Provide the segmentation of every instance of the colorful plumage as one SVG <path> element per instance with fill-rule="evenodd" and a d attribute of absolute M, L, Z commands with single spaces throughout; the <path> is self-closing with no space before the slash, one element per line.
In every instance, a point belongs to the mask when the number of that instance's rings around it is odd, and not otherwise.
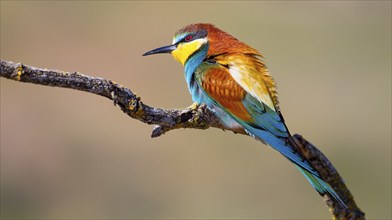
<path fill-rule="evenodd" d="M 210 24 L 191 24 L 179 30 L 174 36 L 172 45 L 161 47 L 143 54 L 148 55 L 160 53 L 171 53 L 175 59 L 184 65 L 186 81 L 194 102 L 207 105 L 216 115 L 226 127 L 245 130 L 248 134 L 272 147 L 296 165 L 296 166 L 318 192 L 323 195 L 326 193 L 345 207 L 345 204 L 329 184 L 322 180 L 321 176 L 305 158 L 290 134 L 285 124 L 279 108 L 276 86 L 265 65 L 261 59 L 262 55 L 254 49 L 225 32 Z"/>

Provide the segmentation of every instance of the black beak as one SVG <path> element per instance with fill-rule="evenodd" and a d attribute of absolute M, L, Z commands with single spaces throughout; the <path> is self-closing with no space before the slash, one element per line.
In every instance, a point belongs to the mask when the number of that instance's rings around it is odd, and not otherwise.
<path fill-rule="evenodd" d="M 177 46 L 175 45 L 170 45 L 168 46 L 164 46 L 147 52 L 143 54 L 143 56 L 152 55 L 152 54 L 165 53 L 170 53 L 174 50 L 175 50 Z"/>

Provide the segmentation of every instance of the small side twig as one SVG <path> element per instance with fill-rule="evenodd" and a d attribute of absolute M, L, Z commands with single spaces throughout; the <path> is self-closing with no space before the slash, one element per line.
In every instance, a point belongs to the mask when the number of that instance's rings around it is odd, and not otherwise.
<path fill-rule="evenodd" d="M 56 87 L 68 88 L 87 92 L 103 96 L 113 101 L 115 105 L 118 105 L 122 111 L 131 117 L 145 123 L 155 125 L 151 135 L 153 137 L 158 137 L 171 130 L 181 128 L 185 128 L 206 129 L 212 127 L 230 130 L 236 133 L 245 134 L 242 130 L 234 130 L 225 128 L 208 108 L 203 105 L 199 106 L 193 105 L 183 109 L 166 109 L 150 107 L 142 102 L 140 97 L 135 94 L 129 89 L 122 86 L 110 80 L 85 75 L 76 72 L 70 73 L 61 71 L 44 69 L 24 65 L 20 63 L 15 63 L 1 60 L 1 66 L 0 77 L 2 77 L 17 81 Z M 300 135 L 296 134 L 294 138 L 307 158 L 321 175 L 323 179 L 327 181 L 342 198 L 349 208 L 343 208 L 325 194 L 325 201 L 335 219 L 365 219 L 365 214 L 359 209 L 354 200 L 352 195 L 346 186 L 343 180 L 325 155 Z"/>

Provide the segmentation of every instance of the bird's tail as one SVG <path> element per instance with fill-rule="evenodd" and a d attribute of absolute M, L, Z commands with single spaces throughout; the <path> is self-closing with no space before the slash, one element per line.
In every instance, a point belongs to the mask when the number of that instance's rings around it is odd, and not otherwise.
<path fill-rule="evenodd" d="M 256 138 L 267 144 L 279 152 L 288 159 L 295 164 L 295 165 L 312 185 L 316 191 L 323 195 L 326 194 L 330 195 L 332 199 L 339 203 L 344 207 L 347 207 L 343 201 L 331 186 L 326 182 L 322 179 L 320 174 L 306 158 L 289 133 L 287 137 L 283 138 L 279 138 L 267 131 L 260 129 L 247 125 L 245 126 L 247 133 Z"/>
<path fill-rule="evenodd" d="M 332 187 L 327 183 L 318 177 L 312 174 L 306 170 L 295 164 L 295 165 L 298 169 L 306 178 L 311 184 L 315 190 L 319 192 L 322 195 L 327 194 L 331 196 L 334 200 L 340 203 L 343 207 L 347 208 L 346 204 L 345 204 Z"/>
<path fill-rule="evenodd" d="M 312 172 L 310 172 L 299 164 L 298 163 L 294 163 L 294 164 L 297 168 L 306 178 L 310 183 L 316 191 L 317 191 L 322 195 L 326 194 L 330 195 L 331 198 L 342 205 L 343 207 L 347 208 L 346 204 L 345 204 L 333 188 L 326 182 L 322 179 L 319 173 L 319 172 L 312 168 Z M 289 144 L 293 148 L 297 149 L 298 153 L 300 154 L 302 158 L 310 164 L 310 163 L 305 157 L 301 150 L 298 146 L 293 137 L 289 134 L 288 140 Z"/>

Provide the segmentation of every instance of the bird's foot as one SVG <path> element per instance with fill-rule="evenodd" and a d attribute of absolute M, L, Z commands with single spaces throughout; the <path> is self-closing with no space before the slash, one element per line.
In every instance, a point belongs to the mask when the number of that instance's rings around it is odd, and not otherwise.
<path fill-rule="evenodd" d="M 186 108 L 192 110 L 197 110 L 199 106 L 199 104 L 195 102 L 193 104 Z"/>

